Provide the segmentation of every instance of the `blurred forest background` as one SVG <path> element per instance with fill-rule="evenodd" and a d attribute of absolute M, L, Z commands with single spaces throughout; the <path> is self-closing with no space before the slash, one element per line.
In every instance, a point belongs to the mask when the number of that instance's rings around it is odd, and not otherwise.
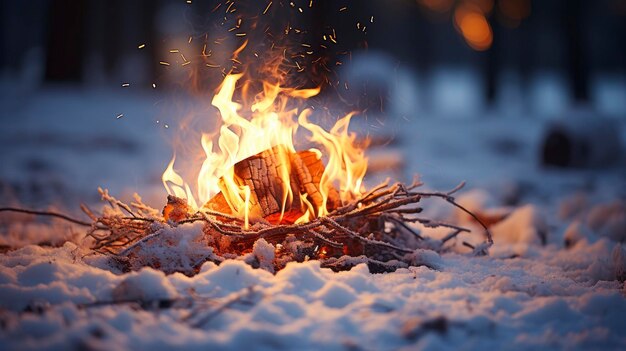
<path fill-rule="evenodd" d="M 193 185 L 193 172 L 202 162 L 202 152 L 188 157 L 164 140 L 182 140 L 182 145 L 200 149 L 199 136 L 186 138 L 181 130 L 206 131 L 206 126 L 184 125 L 187 116 L 214 127 L 219 117 L 209 103 L 213 90 L 223 78 L 224 69 L 208 67 L 196 59 L 201 51 L 213 50 L 211 59 L 229 60 L 234 50 L 255 31 L 248 29 L 245 38 L 229 28 L 241 12 L 248 19 L 262 19 L 278 33 L 289 23 L 290 33 L 307 42 L 316 56 L 324 46 L 329 82 L 316 106 L 340 110 L 342 103 L 364 112 L 365 118 L 354 118 L 354 129 L 361 135 L 373 135 L 368 175 L 407 181 L 419 173 L 429 185 L 441 189 L 455 186 L 463 178 L 476 187 L 495 187 L 495 193 L 504 194 L 511 192 L 544 199 L 557 190 L 567 192 L 600 184 L 619 184 L 625 190 L 626 160 L 618 142 L 626 139 L 626 0 L 294 0 L 290 1 L 128 0 L 0 0 L 0 203 L 39 207 L 60 204 L 74 208 L 81 202 L 98 203 L 97 186 L 103 186 L 122 197 L 138 192 L 158 207 L 166 198 L 160 175 L 177 150 L 176 168 Z M 571 122 L 577 114 L 583 118 L 545 143 L 546 132 L 554 121 Z M 587 167 L 598 166 L 597 170 L 548 169 L 541 163 L 551 158 L 556 165 Z M 194 69 L 211 72 L 210 79 L 195 79 Z M 320 79 L 307 69 L 302 72 L 316 85 Z M 541 145 L 556 145 L 542 157 Z M 336 29 L 335 44 L 329 37 Z"/>
<path fill-rule="evenodd" d="M 342 67 L 345 79 L 366 76 L 372 86 L 363 89 L 374 91 L 372 99 L 358 104 L 384 104 L 377 95 L 393 100 L 392 95 L 409 95 L 411 100 L 396 108 L 406 111 L 419 110 L 440 110 L 445 114 L 477 114 L 483 107 L 505 106 L 503 113 L 557 114 L 575 104 L 589 105 L 604 114 L 623 115 L 626 107 L 626 0 L 553 0 L 543 1 L 521 0 L 406 0 L 314 1 L 311 10 L 307 9 L 309 0 L 294 1 L 275 2 L 274 7 L 294 5 L 305 9 L 298 20 L 312 28 L 333 24 L 338 29 L 342 48 L 352 53 L 353 67 Z M 0 4 L 0 76 L 2 80 L 30 87 L 59 82 L 81 84 L 89 87 L 132 82 L 134 86 L 150 89 L 153 82 L 165 89 L 176 86 L 176 78 L 163 73 L 159 64 L 174 42 L 184 43 L 190 35 L 199 36 L 214 29 L 208 25 L 224 16 L 222 9 L 212 12 L 219 1 L 150 0 L 123 1 L 61 0 L 4 1 Z M 394 92 L 388 84 L 398 84 L 396 76 L 412 78 L 399 83 L 401 92 Z M 373 55 L 364 59 L 357 54 L 365 49 Z M 368 25 L 366 32 L 354 25 Z M 142 42 L 147 44 L 144 50 L 136 49 Z M 266 2 L 258 1 L 261 9 Z"/>

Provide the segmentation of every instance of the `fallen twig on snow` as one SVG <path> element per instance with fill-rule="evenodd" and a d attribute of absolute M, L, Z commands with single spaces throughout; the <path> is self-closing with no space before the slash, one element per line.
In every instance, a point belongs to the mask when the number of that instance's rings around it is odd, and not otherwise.
<path fill-rule="evenodd" d="M 72 223 L 84 226 L 91 226 L 92 224 L 87 222 L 76 219 L 66 215 L 51 211 L 42 211 L 26 209 L 21 208 L 9 207 L 0 208 L 0 212 L 11 212 L 27 214 L 41 216 L 47 216 L 59 218 Z"/>

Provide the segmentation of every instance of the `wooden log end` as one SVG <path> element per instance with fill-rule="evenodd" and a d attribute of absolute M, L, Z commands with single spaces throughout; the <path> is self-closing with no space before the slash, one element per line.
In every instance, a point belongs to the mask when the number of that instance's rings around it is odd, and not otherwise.
<path fill-rule="evenodd" d="M 313 206 L 317 213 L 323 201 L 320 189 L 320 183 L 325 168 L 322 161 L 315 152 L 309 151 L 291 152 L 285 147 L 279 145 L 238 162 L 233 167 L 236 183 L 241 186 L 248 186 L 251 190 L 249 215 L 251 219 L 261 217 L 274 224 L 290 224 L 302 216 L 305 206 L 300 199 L 300 194 L 306 194 L 308 200 Z M 215 211 L 229 214 L 233 213 L 223 194 L 219 193 L 203 206 Z M 339 193 L 336 189 L 330 188 L 326 208 L 331 211 L 337 208 L 341 205 Z M 289 189 L 286 189 L 285 183 L 282 178 L 285 174 L 289 175 Z M 286 201 L 290 189 L 292 196 L 290 201 Z M 281 220 L 281 211 L 285 212 Z M 226 190 L 222 183 L 222 191 Z"/>

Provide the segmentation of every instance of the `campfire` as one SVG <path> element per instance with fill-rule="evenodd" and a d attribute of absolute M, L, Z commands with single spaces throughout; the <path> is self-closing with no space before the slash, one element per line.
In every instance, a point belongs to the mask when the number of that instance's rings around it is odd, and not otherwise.
<path fill-rule="evenodd" d="M 329 132 L 308 120 L 312 112 L 310 108 L 300 111 L 289 106 L 318 94 L 319 89 L 292 89 L 282 88 L 277 84 L 264 83 L 262 92 L 254 96 L 252 104 L 248 107 L 233 101 L 233 96 L 242 74 L 232 74 L 227 76 L 211 102 L 219 111 L 223 123 L 216 138 L 206 133 L 202 135 L 202 146 L 206 155 L 197 179 L 197 197 L 190 190 L 190 186 L 173 170 L 174 158 L 163 175 L 163 182 L 169 194 L 185 200 L 192 210 L 198 210 L 198 202 L 205 208 L 232 215 L 243 221 L 245 230 L 254 222 L 265 220 L 272 224 L 286 224 L 303 223 L 326 215 L 345 203 L 358 197 L 362 192 L 362 182 L 367 166 L 364 150 L 355 143 L 356 136 L 348 132 L 348 126 L 353 113 L 339 119 Z M 310 141 L 318 147 L 305 150 L 296 150 L 293 139 L 299 128 L 303 128 L 310 133 Z M 248 80 L 240 89 L 244 91 L 249 91 Z M 169 220 L 170 208 L 166 208 L 165 218 Z M 322 161 L 322 157 L 328 160 L 325 167 Z"/>
<path fill-rule="evenodd" d="M 195 189 L 176 172 L 174 156 L 163 174 L 163 183 L 168 193 L 167 202 L 162 212 L 145 205 L 138 196 L 135 202 L 128 205 L 110 196 L 106 190 L 100 189 L 101 195 L 110 205 L 100 217 L 83 207 L 94 223 L 88 233 L 94 240 L 94 250 L 109 254 L 125 269 L 137 269 L 143 266 L 150 266 L 170 272 L 179 271 L 192 274 L 207 260 L 219 263 L 228 258 L 242 259 L 254 266 L 276 271 L 293 261 L 320 260 L 323 266 L 338 270 L 347 269 L 365 261 L 372 271 L 382 272 L 420 264 L 420 250 L 444 251 L 449 241 L 470 229 L 421 217 L 422 208 L 417 204 L 424 198 L 439 198 L 470 214 L 485 230 L 485 243 L 478 245 L 466 244 L 477 254 L 485 254 L 492 241 L 489 231 L 478 218 L 454 201 L 454 194 L 463 184 L 447 192 L 431 192 L 417 191 L 422 184 L 416 181 L 409 185 L 386 182 L 367 190 L 363 183 L 367 167 L 365 152 L 368 143 L 360 141 L 348 128 L 353 112 L 341 118 L 328 130 L 310 121 L 313 108 L 300 108 L 306 100 L 319 93 L 320 88 L 306 89 L 283 88 L 278 84 L 263 82 L 261 91 L 251 96 L 252 84 L 240 74 L 228 74 L 211 101 L 218 110 L 222 123 L 217 135 L 205 134 L 201 136 L 204 160 L 198 174 Z M 193 226 L 202 223 L 193 240 L 194 245 L 207 248 L 193 254 L 154 255 L 155 248 L 175 252 L 183 240 L 186 226 Z M 437 240 L 429 238 L 413 227 L 411 223 L 420 223 L 426 227 L 448 227 L 449 234 Z M 306 131 L 307 148 L 299 149 L 293 138 Z M 236 92 L 242 97 L 242 102 L 234 102 Z"/>
<path fill-rule="evenodd" d="M 361 263 L 367 263 L 372 272 L 386 272 L 409 266 L 426 264 L 422 257 L 427 251 L 442 252 L 459 245 L 458 236 L 470 229 L 422 216 L 421 199 L 437 198 L 470 215 L 484 230 L 484 242 L 459 241 L 476 255 L 486 254 L 493 241 L 488 227 L 476 216 L 455 201 L 454 194 L 463 187 L 464 183 L 447 192 L 420 191 L 421 182 L 416 180 L 411 184 L 384 182 L 367 190 L 364 181 L 368 164 L 366 153 L 368 141 L 349 130 L 350 122 L 357 112 L 351 112 L 338 119 L 327 128 L 313 121 L 322 114 L 311 107 L 309 100 L 320 93 L 321 86 L 310 88 L 294 88 L 284 84 L 289 69 L 283 72 L 284 58 L 281 54 L 257 70 L 232 67 L 212 97 L 211 103 L 216 109 L 220 124 L 216 133 L 204 133 L 198 136 L 202 154 L 193 181 L 177 171 L 176 152 L 161 177 L 168 195 L 162 210 L 150 207 L 138 196 L 129 204 L 117 200 L 104 189 L 99 189 L 102 199 L 109 203 L 99 215 L 83 204 L 82 209 L 92 220 L 88 223 L 61 214 L 10 208 L 0 210 L 54 216 L 88 227 L 87 236 L 94 251 L 106 255 L 123 271 L 135 270 L 148 266 L 170 273 L 177 272 L 193 275 L 208 261 L 218 264 L 228 259 L 242 260 L 253 266 L 276 272 L 291 262 L 319 260 L 322 266 L 343 271 Z M 430 237 L 424 228 L 449 228 L 445 236 Z M 248 44 L 247 40 L 233 53 L 232 62 L 239 62 L 238 57 Z"/>

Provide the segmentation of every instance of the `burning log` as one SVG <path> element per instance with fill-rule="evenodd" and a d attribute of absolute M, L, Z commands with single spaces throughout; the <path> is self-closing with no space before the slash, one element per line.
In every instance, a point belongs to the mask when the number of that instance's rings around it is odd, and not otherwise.
<path fill-rule="evenodd" d="M 240 188 L 246 186 L 250 189 L 249 210 L 250 218 L 263 218 L 273 224 L 283 223 L 292 224 L 306 212 L 306 206 L 301 199 L 301 194 L 304 194 L 316 213 L 324 206 L 320 186 L 324 170 L 324 164 L 316 152 L 308 151 L 292 152 L 281 146 L 277 146 L 247 158 L 235 164 L 233 168 L 235 185 Z M 220 184 L 221 192 L 205 203 L 204 208 L 225 213 L 232 214 L 233 207 L 224 195 L 229 193 L 228 186 L 222 177 Z M 339 192 L 334 188 L 329 188 L 328 193 L 328 199 L 326 203 L 326 210 L 331 211 L 340 206 Z"/>
<path fill-rule="evenodd" d="M 299 207 L 293 194 L 299 193 L 298 182 L 291 171 L 290 159 L 288 151 L 283 147 L 277 146 L 243 160 L 234 165 L 235 180 L 239 186 L 247 186 L 251 189 L 250 206 L 250 215 L 252 218 L 257 217 L 265 217 L 279 212 L 283 209 L 286 211 L 297 210 Z M 220 186 L 222 193 L 228 192 L 222 178 Z"/>
<path fill-rule="evenodd" d="M 310 151 L 301 151 L 296 154 L 292 154 L 291 161 L 297 175 L 301 188 L 301 192 L 307 194 L 316 211 L 322 206 L 323 199 L 320 190 L 320 184 L 325 168 L 323 163 L 317 153 Z M 328 190 L 328 197 L 326 206 L 328 211 L 332 211 L 340 206 L 339 192 L 333 187 Z"/>

